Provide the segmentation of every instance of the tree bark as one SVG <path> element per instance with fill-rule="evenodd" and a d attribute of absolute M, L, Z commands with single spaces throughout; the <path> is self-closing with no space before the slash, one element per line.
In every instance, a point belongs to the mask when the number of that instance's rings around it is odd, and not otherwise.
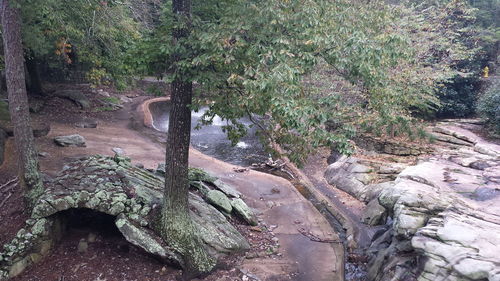
<path fill-rule="evenodd" d="M 160 227 L 162 236 L 174 250 L 178 252 L 183 260 L 182 266 L 184 270 L 184 276 L 188 279 L 210 272 L 215 266 L 216 262 L 205 250 L 201 240 L 192 222 L 189 214 L 188 195 L 189 186 L 188 173 L 188 158 L 190 142 L 191 120 L 191 108 L 193 87 L 191 82 L 179 75 L 180 71 L 176 68 L 174 80 L 171 86 L 171 108 L 166 149 L 166 168 L 164 198 L 161 223 Z M 187 37 L 189 33 L 189 24 L 191 0 L 173 0 L 173 10 L 176 21 L 187 20 L 186 25 L 173 31 L 174 44 L 178 44 L 179 39 Z M 179 61 L 180 54 L 174 54 L 174 63 Z"/>
<path fill-rule="evenodd" d="M 10 0 L 3 0 L 0 7 L 1 18 L 1 22 L 3 30 L 2 34 L 4 47 L 5 65 L 6 80 L 9 103 L 9 108 L 11 119 L 13 126 L 18 159 L 20 177 L 22 184 L 26 189 L 25 196 L 29 204 L 42 192 L 42 183 L 38 169 L 38 157 L 35 145 L 30 121 L 28 101 L 25 80 L 23 48 L 21 34 L 21 24 L 20 9 L 16 6 L 17 2 Z"/>

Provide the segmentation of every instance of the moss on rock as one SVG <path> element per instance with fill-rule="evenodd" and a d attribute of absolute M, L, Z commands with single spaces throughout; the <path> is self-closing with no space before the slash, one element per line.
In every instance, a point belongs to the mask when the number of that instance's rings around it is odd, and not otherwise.
<path fill-rule="evenodd" d="M 0 255 L 0 279 L 13 276 L 11 272 L 17 274 L 32 263 L 39 261 L 48 253 L 63 228 L 58 213 L 69 209 L 80 208 L 87 208 L 111 215 L 116 217 L 116 225 L 129 242 L 164 260 L 180 264 L 183 258 L 170 249 L 169 241 L 163 241 L 152 226 L 156 218 L 154 210 L 162 206 L 164 179 L 141 168 L 132 166 L 129 158 L 121 157 L 108 157 L 96 155 L 68 163 L 56 179 L 46 183 L 44 193 L 36 200 L 31 217 L 13 240 L 5 245 Z M 218 258 L 228 254 L 248 249 L 249 245 L 245 239 L 228 221 L 225 215 L 196 195 L 190 194 L 189 199 L 194 227 L 200 235 L 205 247 L 212 256 Z M 232 209 L 231 203 L 225 194 L 217 189 L 217 185 L 222 186 L 232 194 L 237 194 L 235 190 L 200 169 L 190 169 L 190 179 L 192 183 L 197 182 L 205 187 L 209 192 L 225 197 L 224 212 L 230 213 Z"/>

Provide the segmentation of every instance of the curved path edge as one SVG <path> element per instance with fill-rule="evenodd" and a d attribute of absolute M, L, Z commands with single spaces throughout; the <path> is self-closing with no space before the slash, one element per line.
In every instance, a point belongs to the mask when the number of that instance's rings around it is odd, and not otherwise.
<path fill-rule="evenodd" d="M 142 118 L 143 122 L 144 125 L 149 128 L 153 128 L 154 130 L 152 114 L 150 110 L 150 105 L 153 103 L 157 102 L 170 101 L 170 97 L 159 97 L 157 98 L 149 99 L 145 101 L 139 106 L 137 111 Z"/>

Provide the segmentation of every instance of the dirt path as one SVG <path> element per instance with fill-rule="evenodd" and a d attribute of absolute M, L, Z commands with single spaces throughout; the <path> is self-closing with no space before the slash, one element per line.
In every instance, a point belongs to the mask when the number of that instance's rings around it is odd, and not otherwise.
<path fill-rule="evenodd" d="M 246 259 L 241 267 L 245 271 L 261 280 L 299 280 L 332 281 L 343 280 L 344 272 L 344 260 L 343 247 L 337 235 L 323 216 L 287 181 L 278 177 L 254 171 L 234 172 L 234 166 L 220 161 L 192 149 L 190 155 L 190 165 L 204 169 L 232 185 L 243 193 L 248 204 L 259 212 L 259 217 L 267 227 L 272 229 L 278 239 L 281 246 L 279 250 L 280 258 L 269 257 Z M 130 112 L 134 111 L 139 100 L 134 105 L 130 105 L 119 111 L 108 121 L 100 120 L 97 128 L 75 128 L 74 123 L 63 121 L 51 123 L 51 131 L 48 136 L 37 139 L 39 151 L 50 153 L 47 157 L 41 159 L 41 168 L 49 174 L 54 173 L 63 167 L 65 161 L 71 158 L 92 154 L 113 154 L 111 148 L 118 147 L 125 151 L 125 155 L 131 157 L 134 163 L 141 163 L 147 168 L 155 168 L 158 163 L 164 162 L 164 147 L 154 141 L 144 128 L 137 130 L 131 129 Z M 56 147 L 52 140 L 54 136 L 74 134 L 85 136 L 87 147 Z"/>

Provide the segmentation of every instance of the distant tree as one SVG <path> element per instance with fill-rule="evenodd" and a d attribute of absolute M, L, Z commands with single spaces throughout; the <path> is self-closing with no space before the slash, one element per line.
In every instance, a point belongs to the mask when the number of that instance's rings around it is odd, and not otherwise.
<path fill-rule="evenodd" d="M 497 76 L 493 76 L 489 86 L 479 99 L 477 105 L 477 110 L 480 116 L 486 120 L 487 126 L 490 130 L 491 135 L 498 137 L 500 137 L 500 78 Z"/>
<path fill-rule="evenodd" d="M 401 30 L 408 33 L 416 50 L 416 58 L 421 62 L 417 75 L 427 77 L 436 82 L 431 85 L 438 98 L 437 106 L 429 111 L 419 109 L 418 113 L 432 117 L 463 117 L 473 114 L 478 92 L 481 88 L 481 73 L 485 66 L 489 65 L 489 61 L 496 59 L 496 55 L 500 40 L 500 19 L 496 16 L 500 10 L 500 2 L 487 0 L 425 0 L 421 1 L 407 0 L 397 7 L 401 12 Z"/>
<path fill-rule="evenodd" d="M 43 188 L 41 179 L 38 169 L 38 157 L 30 122 L 29 110 L 25 80 L 24 61 L 23 54 L 24 50 L 22 42 L 21 31 L 20 2 L 13 0 L 3 0 L 1 4 L 1 15 L 2 33 L 4 50 L 6 79 L 9 103 L 9 110 L 14 129 L 15 144 L 17 149 L 20 178 L 26 189 L 25 195 L 30 204 L 42 192 Z"/>

